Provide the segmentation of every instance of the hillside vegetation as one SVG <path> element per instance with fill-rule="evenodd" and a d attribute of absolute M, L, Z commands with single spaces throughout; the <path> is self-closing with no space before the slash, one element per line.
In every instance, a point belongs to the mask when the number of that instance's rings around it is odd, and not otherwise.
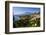
<path fill-rule="evenodd" d="M 16 21 L 13 20 L 13 26 L 14 28 L 21 27 L 40 27 L 40 13 L 35 13 L 31 15 L 20 16 L 20 20 Z"/>

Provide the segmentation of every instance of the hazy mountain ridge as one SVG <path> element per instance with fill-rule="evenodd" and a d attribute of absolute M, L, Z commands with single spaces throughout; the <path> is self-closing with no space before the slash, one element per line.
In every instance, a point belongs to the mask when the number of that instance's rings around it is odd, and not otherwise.
<path fill-rule="evenodd" d="M 19 20 L 20 20 L 20 16 L 24 16 L 29 15 L 31 16 L 32 20 L 38 18 L 40 18 L 40 12 L 36 13 L 37 12 L 33 13 L 27 12 L 26 13 L 19 15 L 14 15 L 14 17 L 16 21 Z"/>

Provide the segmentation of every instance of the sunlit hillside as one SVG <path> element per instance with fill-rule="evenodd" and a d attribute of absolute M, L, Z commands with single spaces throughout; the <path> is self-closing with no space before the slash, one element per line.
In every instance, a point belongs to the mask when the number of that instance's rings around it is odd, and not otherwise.
<path fill-rule="evenodd" d="M 13 26 L 15 28 L 15 27 L 40 27 L 40 12 L 37 13 L 32 13 L 32 14 L 31 13 L 27 13 L 27 16 L 26 13 L 24 15 L 22 15 L 16 18 L 16 19 L 14 18 L 16 21 L 14 21 Z M 17 18 L 18 18 L 18 19 Z"/>

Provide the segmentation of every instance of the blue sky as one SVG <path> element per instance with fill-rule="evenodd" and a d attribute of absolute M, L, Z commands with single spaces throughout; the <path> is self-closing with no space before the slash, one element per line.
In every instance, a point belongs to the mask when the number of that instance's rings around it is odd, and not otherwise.
<path fill-rule="evenodd" d="M 31 13 L 40 12 L 40 8 L 28 7 L 13 7 L 13 15 L 18 15 L 25 14 L 27 12 Z"/>

